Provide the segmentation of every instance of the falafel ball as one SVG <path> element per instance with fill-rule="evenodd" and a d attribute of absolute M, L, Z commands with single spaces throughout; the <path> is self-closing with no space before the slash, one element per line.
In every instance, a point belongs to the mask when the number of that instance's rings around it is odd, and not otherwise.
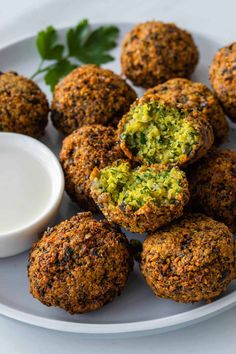
<path fill-rule="evenodd" d="M 206 119 L 210 121 L 214 132 L 214 143 L 218 145 L 225 141 L 228 136 L 229 128 L 228 124 L 220 104 L 217 99 L 209 89 L 206 85 L 198 82 L 193 82 L 187 79 L 175 78 L 176 79 L 171 79 L 164 83 L 156 86 L 153 88 L 148 90 L 144 95 L 150 95 L 157 94 L 162 97 L 167 101 L 173 104 L 177 107 L 181 109 L 190 110 L 194 110 L 199 112 L 206 117 Z"/>
<path fill-rule="evenodd" d="M 227 287 L 235 275 L 235 246 L 233 236 L 227 226 L 204 215 L 200 214 L 189 214 L 174 223 L 151 235 L 144 241 L 140 267 L 142 273 L 150 287 L 156 296 L 173 300 L 179 302 L 195 302 L 204 300 L 209 302 L 214 298 L 220 295 Z"/>
<path fill-rule="evenodd" d="M 67 311 L 72 314 L 81 313 L 97 310 L 120 294 L 125 286 L 133 264 L 128 242 L 126 238 L 123 234 L 103 220 L 98 221 L 93 218 L 90 212 L 80 213 L 52 228 L 49 228 L 38 242 L 34 244 L 29 257 L 28 274 L 30 285 L 30 291 L 33 296 L 47 306 L 57 306 Z"/>
<path fill-rule="evenodd" d="M 233 232 L 236 231 L 236 152 L 228 149 L 213 149 L 195 165 L 191 169 L 187 170 L 187 174 L 191 196 L 190 201 L 190 207 L 196 211 L 201 211 L 217 220 L 226 224 Z"/>
<path fill-rule="evenodd" d="M 174 164 L 180 166 L 184 166 L 195 161 L 204 155 L 213 144 L 214 138 L 212 127 L 201 111 L 184 109 L 180 108 L 174 103 L 157 93 L 150 93 L 135 101 L 127 114 L 123 116 L 118 126 L 118 133 L 120 141 L 120 145 L 127 157 L 143 164 Z"/>
<path fill-rule="evenodd" d="M 49 105 L 45 95 L 34 81 L 31 80 L 14 72 L 6 72 L 4 73 L 0 73 L 0 131 L 7 132 L 13 132 L 28 135 L 37 138 L 43 134 L 48 121 Z"/>
<path fill-rule="evenodd" d="M 51 119 L 56 128 L 65 134 L 69 134 L 84 125 L 97 124 L 116 126 L 122 115 L 128 111 L 130 105 L 136 98 L 136 94 L 132 88 L 119 76 L 114 73 L 110 70 L 98 67 L 94 65 L 84 65 L 74 70 L 55 86 L 51 108 Z"/>
<path fill-rule="evenodd" d="M 217 52 L 214 58 L 210 67 L 209 76 L 210 81 L 213 89 L 216 95 L 221 103 L 226 114 L 234 121 L 236 121 L 236 95 L 235 91 L 236 83 L 236 41 L 230 45 L 222 48 Z"/>
<path fill-rule="evenodd" d="M 91 210 L 96 210 L 96 206 L 90 195 L 90 175 L 95 167 L 103 168 L 111 164 L 116 160 L 123 158 L 123 153 L 116 140 L 116 133 L 113 127 L 105 127 L 101 125 L 91 125 L 89 126 L 85 126 L 75 131 L 64 139 L 60 155 L 60 159 L 63 169 L 65 177 L 65 188 L 70 197 L 82 207 Z"/>
<path fill-rule="evenodd" d="M 190 77 L 193 72 L 198 61 L 198 50 L 190 34 L 184 30 L 180 29 L 174 23 L 166 23 L 153 21 L 136 25 L 125 37 L 122 45 L 121 62 L 122 70 L 123 74 L 132 81 L 135 85 L 147 88 L 152 87 L 174 77 Z"/>
<path fill-rule="evenodd" d="M 100 170 L 95 168 L 91 175 L 91 195 L 104 215 L 109 221 L 117 224 L 132 232 L 141 232 L 153 231 L 160 227 L 177 218 L 183 214 L 183 208 L 189 199 L 188 183 L 184 172 L 175 167 L 159 166 L 155 165 L 147 166 L 143 166 L 132 169 L 130 162 L 123 160 L 118 160 L 113 165 Z"/>

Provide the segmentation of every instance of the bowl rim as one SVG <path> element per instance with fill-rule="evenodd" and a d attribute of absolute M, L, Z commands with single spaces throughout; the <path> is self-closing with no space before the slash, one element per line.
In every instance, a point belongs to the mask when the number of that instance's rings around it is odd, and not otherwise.
<path fill-rule="evenodd" d="M 44 209 L 31 221 L 22 226 L 13 229 L 9 231 L 0 233 L 0 240 L 7 238 L 15 237 L 17 234 L 21 234 L 28 231 L 33 227 L 41 225 L 51 212 L 57 207 L 61 200 L 64 192 L 64 174 L 61 166 L 55 154 L 43 143 L 36 139 L 29 136 L 17 133 L 9 132 L 0 132 L 0 145 L 2 141 L 2 138 L 9 142 L 9 141 L 13 142 L 14 147 L 14 141 L 17 145 L 22 144 L 22 151 L 26 151 L 27 144 L 31 146 L 34 145 L 34 149 L 30 149 L 28 153 L 45 168 L 47 174 L 51 182 L 53 182 L 53 191 Z M 54 166 L 49 168 L 47 164 L 50 159 Z M 37 153 L 42 152 L 45 154 L 40 154 L 37 158 Z M 48 156 L 48 160 L 45 160 L 45 156 L 41 157 L 44 155 Z"/>

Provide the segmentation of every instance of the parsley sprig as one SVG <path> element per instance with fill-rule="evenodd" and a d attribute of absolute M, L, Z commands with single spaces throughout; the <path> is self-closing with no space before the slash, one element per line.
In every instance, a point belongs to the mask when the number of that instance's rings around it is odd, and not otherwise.
<path fill-rule="evenodd" d="M 101 26 L 93 30 L 90 25 L 87 19 L 83 19 L 76 27 L 68 29 L 66 35 L 66 44 L 59 43 L 57 30 L 52 26 L 50 26 L 38 33 L 36 43 L 37 49 L 41 58 L 40 64 L 35 72 L 31 77 L 31 80 L 42 73 L 44 76 L 45 83 L 50 86 L 52 91 L 61 78 L 65 76 L 75 68 L 83 64 L 91 64 L 102 65 L 115 59 L 109 54 L 110 50 L 116 47 L 116 42 L 119 32 L 118 28 L 114 26 Z M 45 66 L 45 62 L 51 63 Z"/>

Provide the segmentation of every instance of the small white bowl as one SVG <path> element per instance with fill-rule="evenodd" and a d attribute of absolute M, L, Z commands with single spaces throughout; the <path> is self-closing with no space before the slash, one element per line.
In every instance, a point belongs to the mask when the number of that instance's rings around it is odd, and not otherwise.
<path fill-rule="evenodd" d="M 14 229 L 5 233 L 0 233 L 0 258 L 16 255 L 30 248 L 34 242 L 38 239 L 39 235 L 47 226 L 50 223 L 54 220 L 60 206 L 62 200 L 64 189 L 64 177 L 62 169 L 58 160 L 54 154 L 42 143 L 35 139 L 24 135 L 13 133 L 0 133 L 0 149 L 4 148 L 6 149 L 11 147 L 19 149 L 28 153 L 33 157 L 34 161 L 38 161 L 44 167 L 52 186 L 52 192 L 47 203 L 41 212 L 32 220 L 19 228 Z M 32 209 L 34 206 L 37 201 L 32 201 Z M 1 221 L 1 215 L 0 217 L 0 223 Z"/>

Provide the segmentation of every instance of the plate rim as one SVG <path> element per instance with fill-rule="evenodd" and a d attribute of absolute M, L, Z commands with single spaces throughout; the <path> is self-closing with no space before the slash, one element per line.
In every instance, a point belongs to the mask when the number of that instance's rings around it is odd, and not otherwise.
<path fill-rule="evenodd" d="M 11 40 L 2 45 L 0 45 L 0 51 L 3 50 L 7 49 L 10 47 L 25 41 L 28 40 L 32 40 L 30 39 L 36 38 L 37 34 L 29 33 L 30 34 L 20 36 L 15 40 Z M 107 26 L 111 25 L 120 26 L 125 25 L 123 26 L 129 25 L 133 26 L 137 23 L 133 22 L 122 22 L 124 21 L 119 22 L 113 21 L 115 22 L 106 21 L 100 22 L 102 21 L 93 21 L 95 22 L 90 22 L 91 27 L 95 27 L 104 25 Z M 61 26 L 52 26 L 59 32 L 64 31 L 70 28 L 71 25 Z M 40 31 L 44 29 L 47 26 L 44 26 L 44 28 L 38 30 Z M 193 33 L 197 34 L 199 33 L 195 31 Z"/>
<path fill-rule="evenodd" d="M 93 324 L 59 320 L 47 318 L 31 314 L 0 303 L 0 314 L 13 319 L 29 324 L 44 328 L 60 331 L 84 334 L 96 334 L 100 335 L 119 334 L 129 334 L 153 331 L 158 332 L 176 329 L 179 326 L 184 327 L 207 318 L 209 318 L 229 309 L 236 304 L 236 290 L 209 304 L 206 304 L 198 308 L 162 318 L 142 321 L 130 322 L 111 324 L 103 324 L 99 323 Z"/>
<path fill-rule="evenodd" d="M 25 323 L 39 327 L 60 331 L 83 334 L 106 335 L 125 335 L 138 334 L 152 332 L 157 333 L 177 329 L 177 327 L 185 327 L 195 323 L 217 315 L 218 314 L 228 310 L 236 305 L 236 289 L 233 292 L 222 297 L 209 304 L 206 304 L 194 309 L 166 317 L 156 319 L 141 321 L 118 323 L 111 323 L 107 324 L 99 323 L 83 323 L 75 321 L 68 321 L 60 320 L 34 315 L 4 304 L 0 302 L 0 314 L 9 318 Z M 0 47 L 0 51 L 5 50 L 15 45 L 20 44 L 25 41 L 30 40 L 37 36 L 32 33 L 26 36 L 23 36 Z M 134 22 L 116 22 L 115 25 L 120 26 L 134 25 Z M 105 25 L 109 25 L 111 22 L 92 22 L 92 26 Z M 63 31 L 69 28 L 69 24 L 68 26 L 57 27 L 57 31 Z M 198 31 L 193 31 L 193 34 L 197 35 Z"/>

